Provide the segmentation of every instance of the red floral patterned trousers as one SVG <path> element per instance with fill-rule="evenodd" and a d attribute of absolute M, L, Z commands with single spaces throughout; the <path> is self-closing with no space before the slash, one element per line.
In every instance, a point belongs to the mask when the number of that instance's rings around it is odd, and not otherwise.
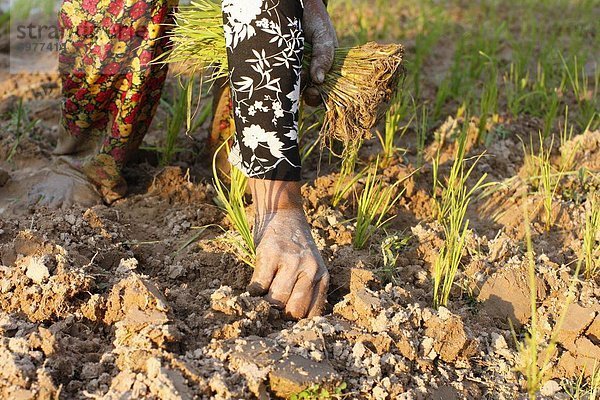
<path fill-rule="evenodd" d="M 101 145 L 99 156 L 100 163 L 115 164 L 112 169 L 118 171 L 126 161 L 128 156 L 139 146 L 148 129 L 160 100 L 161 92 L 167 73 L 166 65 L 149 63 L 164 52 L 168 40 L 165 36 L 165 23 L 171 22 L 171 9 L 177 5 L 177 0 L 64 0 L 59 17 L 59 25 L 61 29 L 61 47 L 59 63 L 63 91 L 62 120 L 63 127 L 67 134 L 80 138 L 97 138 Z"/>

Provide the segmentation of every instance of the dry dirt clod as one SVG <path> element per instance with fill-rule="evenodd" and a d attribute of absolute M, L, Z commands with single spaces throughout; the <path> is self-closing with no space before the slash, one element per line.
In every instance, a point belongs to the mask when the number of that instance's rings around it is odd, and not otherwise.
<path fill-rule="evenodd" d="M 426 328 L 425 335 L 433 339 L 433 348 L 440 356 L 444 361 L 453 362 L 460 356 L 469 356 L 465 352 L 469 346 L 469 340 L 462 321 L 460 317 L 454 315 L 450 317 L 446 316 L 444 320 L 438 316 L 434 316 L 425 323 Z M 471 352 L 473 349 L 469 349 Z"/>
<path fill-rule="evenodd" d="M 571 374 L 588 368 L 600 359 L 600 343 L 597 342 L 597 336 L 592 334 L 595 324 L 596 314 L 593 309 L 583 307 L 577 304 L 571 304 L 568 309 L 561 329 L 557 336 L 558 342 L 569 351 L 562 356 L 559 363 L 559 367 Z M 589 374 L 591 370 L 585 372 Z"/>
<path fill-rule="evenodd" d="M 154 345 L 161 347 L 179 337 L 179 333 L 174 326 L 169 324 L 171 320 L 166 298 L 160 292 L 151 282 L 132 272 L 129 277 L 120 280 L 113 288 L 107 298 L 104 322 L 108 324 L 114 324 L 117 328 L 115 334 L 115 343 L 121 346 L 130 346 L 149 349 Z"/>
<path fill-rule="evenodd" d="M 67 252 L 64 248 L 47 243 L 31 232 L 25 231 L 18 234 L 13 242 L 0 247 L 0 254 L 3 263 L 8 263 L 8 267 L 2 268 L 4 276 L 0 280 L 0 305 L 4 311 L 14 312 L 19 311 L 25 314 L 32 321 L 50 320 L 54 317 L 68 315 L 79 307 L 82 298 L 86 297 L 92 287 L 93 278 L 84 272 L 82 268 L 74 266 Z"/>
<path fill-rule="evenodd" d="M 163 365 L 158 358 L 149 358 L 146 363 L 146 369 L 148 374 L 150 391 L 159 398 L 165 400 L 183 400 L 192 399 L 193 395 L 189 389 L 183 376 L 180 372 Z"/>
<path fill-rule="evenodd" d="M 139 263 L 137 259 L 133 258 L 129 258 L 127 259 L 121 259 L 117 268 L 116 272 L 120 274 L 127 275 L 128 273 L 137 269 Z"/>
<path fill-rule="evenodd" d="M 505 337 L 495 332 L 494 331 L 491 335 L 491 342 L 494 352 L 499 353 L 503 352 L 504 350 L 508 349 L 508 346 Z"/>
<path fill-rule="evenodd" d="M 562 390 L 562 388 L 558 382 L 554 380 L 548 380 L 542 387 L 540 391 L 540 393 L 544 396 L 553 396 L 555 395 Z"/>
<path fill-rule="evenodd" d="M 362 287 L 345 296 L 343 300 L 334 306 L 334 313 L 350 321 L 354 322 L 360 326 L 371 330 L 374 322 L 377 323 L 377 316 L 382 310 L 381 300 L 377 297 L 368 289 Z"/>
<path fill-rule="evenodd" d="M 528 322 L 531 316 L 530 295 L 530 291 L 527 276 L 527 272 L 524 268 L 516 267 L 512 267 L 503 269 L 491 276 L 482 286 L 478 296 L 478 300 L 483 303 L 483 308 L 492 319 L 497 322 L 498 327 L 503 328 L 507 328 L 509 318 L 517 328 Z M 538 278 L 537 286 L 538 288 L 538 299 L 544 299 L 546 295 L 544 283 L 542 279 Z"/>
<path fill-rule="evenodd" d="M 22 355 L 20 356 L 11 351 L 5 343 L 0 343 L 0 376 L 4 381 L 9 382 L 14 385 L 13 389 L 19 387 L 28 388 L 31 380 L 35 375 L 36 369 L 34 365 L 28 357 Z M 3 385 L 4 390 L 5 389 L 11 390 Z"/>
<path fill-rule="evenodd" d="M 597 314 L 594 320 L 590 325 L 586 331 L 586 334 L 595 344 L 600 345 L 600 314 Z"/>
<path fill-rule="evenodd" d="M 275 364 L 269 375 L 270 387 L 276 395 L 285 398 L 300 392 L 316 383 L 321 385 L 321 387 L 335 387 L 340 381 L 340 377 L 328 362 L 317 362 L 295 355 L 291 355 Z"/>
<path fill-rule="evenodd" d="M 576 353 L 579 352 L 575 343 L 576 343 L 584 332 L 592 323 L 595 317 L 595 312 L 591 309 L 587 309 L 577 304 L 571 304 L 567 310 L 564 321 L 558 334 L 557 339 L 562 345 Z"/>
<path fill-rule="evenodd" d="M 30 278 L 34 282 L 37 284 L 41 284 L 45 281 L 50 277 L 50 273 L 47 266 L 44 264 L 48 261 L 46 257 L 30 257 L 27 262 L 25 267 L 26 269 L 26 276 Z"/>
<path fill-rule="evenodd" d="M 341 378 L 328 361 L 317 361 L 295 354 L 289 354 L 274 341 L 269 339 L 252 336 L 242 340 L 238 340 L 229 344 L 224 347 L 230 351 L 229 359 L 230 367 L 243 375 L 249 383 L 249 387 L 258 398 L 263 390 L 263 384 L 267 381 L 272 391 L 281 398 L 287 398 L 293 394 L 298 393 L 315 384 L 332 388 L 341 382 Z"/>

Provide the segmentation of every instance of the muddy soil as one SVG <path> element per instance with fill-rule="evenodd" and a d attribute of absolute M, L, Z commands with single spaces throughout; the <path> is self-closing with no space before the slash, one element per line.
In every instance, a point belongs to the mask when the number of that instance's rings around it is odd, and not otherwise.
<path fill-rule="evenodd" d="M 317 154 L 306 163 L 305 207 L 317 242 L 332 273 L 328 312 L 322 317 L 296 322 L 286 320 L 263 299 L 249 296 L 245 291 L 251 272 L 220 239 L 228 221 L 215 205 L 209 165 L 201 144 L 207 127 L 179 144 L 192 150 L 178 155 L 175 167 L 159 168 L 153 155 L 143 154 L 126 171 L 132 194 L 112 205 L 52 210 L 28 205 L 26 187 L 17 195 L 4 191 L 24 168 L 37 169 L 49 163 L 59 116 L 59 94 L 55 76 L 11 77 L 1 85 L 0 161 L 16 150 L 10 160 L 0 162 L 0 200 L 5 210 L 0 219 L 0 397 L 7 399 L 82 399 L 86 398 L 213 399 L 286 398 L 315 384 L 332 389 L 346 383 L 346 399 L 512 399 L 524 397 L 524 381 L 514 370 L 519 361 L 509 321 L 520 338 L 531 317 L 523 225 L 523 206 L 526 201 L 531 214 L 537 273 L 539 327 L 548 339 L 562 309 L 581 243 L 581 231 L 590 183 L 575 176 L 566 179 L 554 201 L 554 228 L 545 232 L 539 196 L 522 197 L 528 189 L 521 139 L 537 136 L 540 120 L 500 120 L 506 134 L 486 148 L 471 146 L 470 155 L 488 151 L 476 168 L 473 180 L 487 173 L 487 181 L 506 182 L 471 206 L 467 254 L 448 308 L 433 309 L 430 270 L 442 242 L 442 229 L 433 219 L 431 168 L 429 163 L 404 183 L 406 189 L 387 232 L 409 237 L 392 270 L 384 270 L 380 244 L 387 233 L 376 234 L 367 250 L 352 249 L 354 205 L 352 199 L 336 210 L 330 207 L 337 167 L 324 165 L 317 175 Z M 576 285 L 577 296 L 566 315 L 542 395 L 547 399 L 566 398 L 560 380 L 590 372 L 600 357 L 600 287 L 596 281 L 581 281 Z M 577 166 L 600 170 L 600 132 L 588 132 L 575 138 Z M 31 119 L 39 120 L 30 134 L 16 142 L 10 114 L 21 97 Z M 416 154 L 410 153 L 393 161 L 383 172 L 391 184 L 415 170 Z M 448 172 L 454 148 L 451 139 L 442 150 L 442 172 Z M 147 140 L 158 140 L 164 130 L 159 113 Z M 367 145 L 361 157 L 366 160 L 378 151 L 376 141 Z M 450 135 L 454 121 L 450 118 L 438 131 Z M 426 151 L 433 155 L 437 149 L 432 143 Z M 415 142 L 409 132 L 406 143 Z"/>

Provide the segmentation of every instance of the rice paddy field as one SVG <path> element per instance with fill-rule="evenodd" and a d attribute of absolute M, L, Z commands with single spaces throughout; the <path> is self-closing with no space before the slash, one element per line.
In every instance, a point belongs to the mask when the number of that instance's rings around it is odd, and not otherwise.
<path fill-rule="evenodd" d="M 300 132 L 304 170 L 304 206 L 316 240 L 332 276 L 325 315 L 308 320 L 288 321 L 265 301 L 244 291 L 252 273 L 253 245 L 236 215 L 252 227 L 253 209 L 240 175 L 233 172 L 230 180 L 215 177 L 209 135 L 212 100 L 208 87 L 199 88 L 199 78 L 172 69 L 157 115 L 141 149 L 125 171 L 131 194 L 113 204 L 52 210 L 30 204 L 18 180 L 21 172 L 49 165 L 60 118 L 60 84 L 57 74 L 9 74 L 7 14 L 0 14 L 0 393 L 2 399 L 442 399 L 600 399 L 600 2 L 596 0 L 444 1 L 330 0 L 329 9 L 343 47 L 373 42 L 403 44 L 406 76 L 389 109 L 351 163 L 337 157 L 340 147 L 322 148 L 318 141 L 324 110 L 303 106 Z M 192 88 L 196 106 L 186 135 L 186 91 Z"/>

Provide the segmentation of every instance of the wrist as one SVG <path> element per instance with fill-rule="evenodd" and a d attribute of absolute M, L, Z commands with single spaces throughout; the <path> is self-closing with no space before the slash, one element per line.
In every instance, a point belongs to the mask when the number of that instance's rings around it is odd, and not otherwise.
<path fill-rule="evenodd" d="M 254 207 L 256 215 L 263 215 L 283 210 L 302 210 L 301 182 L 278 181 L 255 179 L 250 179 L 249 183 L 252 193 Z"/>

